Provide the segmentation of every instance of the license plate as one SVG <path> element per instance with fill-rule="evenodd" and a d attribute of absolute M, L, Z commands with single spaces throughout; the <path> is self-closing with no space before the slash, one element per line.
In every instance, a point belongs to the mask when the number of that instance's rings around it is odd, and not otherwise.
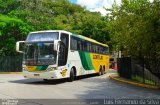
<path fill-rule="evenodd" d="M 34 74 L 34 76 L 41 76 L 38 74 Z"/>

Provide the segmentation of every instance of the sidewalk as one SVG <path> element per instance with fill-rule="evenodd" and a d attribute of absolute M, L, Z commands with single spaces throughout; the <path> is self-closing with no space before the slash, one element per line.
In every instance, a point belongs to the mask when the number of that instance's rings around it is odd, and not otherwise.
<path fill-rule="evenodd" d="M 22 74 L 22 72 L 0 72 L 0 74 Z"/>
<path fill-rule="evenodd" d="M 146 88 L 155 89 L 160 89 L 160 87 L 151 85 L 149 85 L 141 83 L 131 80 L 125 78 L 119 77 L 116 71 L 113 72 L 113 70 L 111 70 L 111 74 L 109 71 L 109 78 L 116 81 L 123 83 L 125 83 L 137 86 Z"/>

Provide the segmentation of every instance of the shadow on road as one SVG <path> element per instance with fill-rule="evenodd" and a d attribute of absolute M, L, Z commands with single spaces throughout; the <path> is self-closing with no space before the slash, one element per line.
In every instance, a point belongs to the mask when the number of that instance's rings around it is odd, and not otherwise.
<path fill-rule="evenodd" d="M 66 82 L 66 79 L 52 80 L 44 81 L 41 79 L 23 79 L 19 80 L 15 80 L 11 81 L 8 82 L 22 84 L 26 84 L 39 85 L 56 85 Z"/>
<path fill-rule="evenodd" d="M 149 89 L 135 86 L 127 84 L 120 83 L 116 81 L 110 79 L 104 78 L 94 78 L 92 79 L 82 81 L 85 82 L 92 82 L 92 85 L 90 86 L 86 86 L 87 89 L 88 87 L 88 91 L 87 91 L 82 94 L 76 94 L 76 97 L 79 99 L 147 99 L 160 99 L 160 90 Z"/>
<path fill-rule="evenodd" d="M 24 79 L 18 80 L 8 81 L 12 83 L 25 84 L 40 85 L 56 85 L 64 83 L 69 82 L 69 81 L 68 77 L 67 79 L 61 79 L 49 80 L 45 81 L 42 79 Z M 88 78 L 94 77 L 98 75 L 96 74 L 90 74 L 92 75 L 88 75 L 80 76 L 76 77 L 74 81 L 81 80 Z"/>
<path fill-rule="evenodd" d="M 89 78 L 99 76 L 96 74 L 88 74 L 90 75 L 85 75 L 76 77 L 75 82 L 77 80 L 81 80 Z"/>

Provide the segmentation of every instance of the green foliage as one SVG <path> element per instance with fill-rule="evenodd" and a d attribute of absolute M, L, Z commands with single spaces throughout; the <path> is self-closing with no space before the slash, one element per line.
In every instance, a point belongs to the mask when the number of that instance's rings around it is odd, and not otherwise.
<path fill-rule="evenodd" d="M 107 23 L 108 25 L 107 21 L 108 20 L 104 21 L 104 17 L 103 17 L 98 13 L 85 13 L 80 14 L 75 14 L 76 19 L 75 22 L 76 24 L 72 26 L 75 26 L 74 29 L 80 29 L 79 31 L 79 33 L 81 29 L 81 33 L 79 34 L 86 35 L 88 37 L 95 39 L 101 42 L 105 43 L 110 40 L 109 38 L 109 34 L 107 29 L 106 31 Z"/>
<path fill-rule="evenodd" d="M 26 36 L 29 32 L 33 30 L 33 28 L 25 23 L 19 19 L 12 18 L 2 15 L 0 15 L 0 40 L 1 38 L 0 47 L 0 55 L 2 56 L 9 55 L 13 55 L 17 54 L 15 52 L 15 45 L 16 41 L 23 40 L 25 40 Z"/>
<path fill-rule="evenodd" d="M 15 10 L 10 12 L 9 15 L 12 16 L 16 17 L 21 19 L 29 24 L 34 26 L 35 30 L 42 30 L 59 29 L 70 29 L 70 27 L 72 27 L 70 23 L 68 23 L 71 16 L 72 15 L 77 12 L 83 12 L 84 10 L 84 8 L 83 8 L 78 5 L 69 3 L 67 0 L 26 0 L 22 0 L 21 2 L 20 0 L 20 4 L 18 8 L 18 9 Z M 67 28 L 65 27 L 69 27 Z M 61 24 L 58 24 L 59 23 Z"/>
<path fill-rule="evenodd" d="M 108 31 L 108 22 L 109 22 L 108 18 L 101 16 L 100 13 L 89 12 L 89 11 L 79 5 L 73 4 L 71 3 L 67 0 L 0 0 L 0 13 L 8 16 L 1 16 L 0 26 L 1 26 L 0 36 L 1 38 L 5 36 L 5 41 L 1 42 L 0 46 L 5 45 L 1 50 L 0 55 L 4 54 L 15 54 L 15 51 L 9 51 L 9 48 L 14 49 L 15 45 L 13 47 L 13 43 L 15 43 L 15 41 L 25 39 L 28 32 L 32 30 L 36 31 L 43 30 L 64 30 L 83 35 L 97 40 L 101 42 L 106 43 L 110 40 L 110 37 Z M 33 29 L 31 27 L 32 25 Z"/>
<path fill-rule="evenodd" d="M 135 75 L 137 76 L 133 76 L 132 79 L 133 80 L 137 82 L 143 83 L 144 81 L 144 84 L 155 85 L 156 83 L 156 81 L 149 80 L 142 77 Z M 158 85 L 158 84 L 157 83 L 157 85 Z"/>
<path fill-rule="evenodd" d="M 0 14 L 6 14 L 13 10 L 17 8 L 19 4 L 18 0 L 0 0 Z"/>
<path fill-rule="evenodd" d="M 115 5 L 117 4 L 114 5 L 112 10 L 110 20 L 111 18 L 110 27 L 110 32 L 112 35 L 112 42 L 115 46 L 116 49 L 119 50 L 123 51 L 123 55 L 126 56 L 131 56 L 141 58 L 145 57 L 146 58 L 156 58 L 156 57 L 160 58 L 160 33 L 159 29 L 160 31 L 160 2 L 157 0 L 156 0 L 152 3 L 151 4 L 149 0 L 122 0 L 122 4 L 121 6 Z"/>

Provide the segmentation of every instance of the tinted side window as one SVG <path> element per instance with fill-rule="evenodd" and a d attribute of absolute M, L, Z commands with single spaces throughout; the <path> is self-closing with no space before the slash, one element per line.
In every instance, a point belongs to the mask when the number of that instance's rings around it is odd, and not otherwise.
<path fill-rule="evenodd" d="M 104 47 L 104 54 L 108 54 L 109 53 L 108 48 L 109 47 Z"/>
<path fill-rule="evenodd" d="M 78 43 L 75 37 L 73 36 L 71 36 L 71 40 L 70 44 L 71 42 L 70 46 L 71 50 L 77 50 L 77 43 Z"/>

